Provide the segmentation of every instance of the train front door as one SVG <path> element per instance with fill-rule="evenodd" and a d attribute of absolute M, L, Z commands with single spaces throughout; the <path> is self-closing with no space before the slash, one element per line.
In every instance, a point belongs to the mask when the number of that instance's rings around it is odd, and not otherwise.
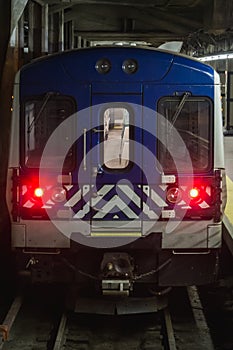
<path fill-rule="evenodd" d="M 97 94 L 92 96 L 91 137 L 91 155 L 89 164 L 91 168 L 91 182 L 90 187 L 92 192 L 91 199 L 91 236 L 133 237 L 142 236 L 142 180 L 143 176 L 142 171 L 142 94 L 128 95 L 115 95 Z"/>

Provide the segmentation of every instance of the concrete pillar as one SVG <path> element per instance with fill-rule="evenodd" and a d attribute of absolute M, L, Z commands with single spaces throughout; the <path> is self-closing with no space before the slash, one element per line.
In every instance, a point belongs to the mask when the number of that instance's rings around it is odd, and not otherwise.
<path fill-rule="evenodd" d="M 28 8 L 28 51 L 29 59 L 32 58 L 33 58 L 34 42 L 34 35 L 33 37 L 34 29 L 34 3 L 30 2 L 29 1 Z"/>
<path fill-rule="evenodd" d="M 78 48 L 81 48 L 82 46 L 82 37 L 80 36 L 78 36 L 77 45 Z"/>
<path fill-rule="evenodd" d="M 85 38 L 83 38 L 82 48 L 83 46 L 83 48 L 87 47 L 87 39 Z"/>
<path fill-rule="evenodd" d="M 10 30 L 11 10 L 11 1 L 0 0 L 0 9 L 1 7 L 0 16 L 0 29 L 1 27 L 0 34 L 0 77 L 2 77 L 2 73 L 6 55 L 9 40 L 10 34 Z"/>
<path fill-rule="evenodd" d="M 43 39 L 43 46 L 42 43 L 42 7 L 40 4 L 33 2 L 30 1 L 28 5 L 28 23 L 29 27 L 28 34 L 28 41 L 29 57 L 30 59 L 34 58 L 39 57 L 42 55 L 42 48 L 45 49 L 45 42 Z"/>
<path fill-rule="evenodd" d="M 6 199 L 6 177 L 8 160 L 9 142 L 11 119 L 11 111 L 13 84 L 15 73 L 18 68 L 18 59 L 17 50 L 9 46 L 10 33 L 11 7 L 11 1 L 4 1 L 0 1 L 0 28 L 1 26 L 0 35 L 0 77 L 1 81 L 0 88 L 0 118 L 1 122 L 0 135 L 0 157 L 1 161 L 0 174 L 0 209 L 1 207 L 0 216 L 0 266 L 7 266 L 9 262 L 9 255 L 8 250 L 10 250 L 10 223 L 5 197 Z M 3 282 L 5 278 L 4 274 L 7 273 L 7 268 L 0 270 Z M 15 36 L 16 38 L 17 31 L 15 31 Z M 3 265 L 1 260 L 5 261 Z"/>
<path fill-rule="evenodd" d="M 19 67 L 21 67 L 25 62 L 25 58 L 24 47 L 25 41 L 24 24 L 24 13 L 23 13 L 18 22 L 18 53 Z"/>
<path fill-rule="evenodd" d="M 65 50 L 73 49 L 74 47 L 74 25 L 73 21 L 66 21 L 64 27 L 64 46 Z"/>
<path fill-rule="evenodd" d="M 64 10 L 61 10 L 59 13 L 59 43 L 58 45 L 59 51 L 64 51 Z"/>
<path fill-rule="evenodd" d="M 58 51 L 59 33 L 59 14 L 57 13 L 52 13 L 54 14 L 50 14 L 49 19 L 49 39 L 48 37 L 49 42 L 48 46 L 49 53 L 57 52 Z"/>
<path fill-rule="evenodd" d="M 34 3 L 34 21 L 33 40 L 33 57 L 40 57 L 42 53 L 42 12 L 42 8 L 40 4 L 36 3 Z"/>
<path fill-rule="evenodd" d="M 48 20 L 49 20 L 48 11 L 49 9 L 48 4 L 44 4 L 46 5 L 42 6 L 42 54 L 47 54 L 48 52 L 48 29 L 49 31 Z"/>

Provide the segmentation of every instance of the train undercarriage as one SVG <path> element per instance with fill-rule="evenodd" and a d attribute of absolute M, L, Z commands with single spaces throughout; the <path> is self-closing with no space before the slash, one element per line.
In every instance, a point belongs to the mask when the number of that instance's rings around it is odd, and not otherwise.
<path fill-rule="evenodd" d="M 32 283 L 66 283 L 76 285 L 81 287 L 91 295 L 95 294 L 107 296 L 126 296 L 155 295 L 160 293 L 168 287 L 188 285 L 199 285 L 211 283 L 215 281 L 218 275 L 219 259 L 219 249 L 161 249 L 161 234 L 155 234 L 151 233 L 148 237 L 139 239 L 127 245 L 115 248 L 107 249 L 101 249 L 82 246 L 76 242 L 72 241 L 70 249 L 46 248 L 48 249 L 28 248 L 20 249 L 15 249 L 16 263 L 19 274 L 28 277 Z"/>

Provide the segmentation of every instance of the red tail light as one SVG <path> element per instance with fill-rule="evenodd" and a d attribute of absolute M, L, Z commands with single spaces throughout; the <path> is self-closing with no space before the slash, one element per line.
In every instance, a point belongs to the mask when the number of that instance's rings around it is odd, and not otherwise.
<path fill-rule="evenodd" d="M 44 190 L 42 188 L 38 187 L 36 188 L 35 188 L 34 192 L 34 196 L 37 198 L 41 198 L 44 194 Z"/>
<path fill-rule="evenodd" d="M 196 186 L 188 190 L 188 195 L 191 201 L 191 203 L 196 204 L 202 201 L 203 199 L 204 201 L 204 194 L 205 188 L 202 186 Z"/>
<path fill-rule="evenodd" d="M 200 195 L 200 191 L 199 189 L 195 187 L 195 188 L 190 189 L 189 191 L 189 195 L 191 199 L 197 199 Z"/>

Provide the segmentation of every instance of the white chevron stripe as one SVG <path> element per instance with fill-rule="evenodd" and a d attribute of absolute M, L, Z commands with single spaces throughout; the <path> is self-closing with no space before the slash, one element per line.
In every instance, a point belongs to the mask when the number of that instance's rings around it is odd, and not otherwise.
<path fill-rule="evenodd" d="M 82 195 L 85 196 L 90 190 L 90 185 L 86 185 L 84 186 L 83 187 L 83 191 Z M 92 187 L 94 186 L 93 184 Z"/>
<path fill-rule="evenodd" d="M 68 191 L 74 186 L 72 185 L 64 185 L 64 188 Z"/>
<path fill-rule="evenodd" d="M 44 209 L 48 209 L 52 208 L 55 203 L 50 199 L 41 207 Z"/>
<path fill-rule="evenodd" d="M 105 185 L 99 190 L 98 191 L 97 193 L 99 193 L 97 194 L 103 196 L 107 194 L 115 185 Z"/>
<path fill-rule="evenodd" d="M 148 185 L 144 185 L 143 187 L 143 191 L 147 196 L 148 198 L 150 195 L 150 187 Z"/>
<path fill-rule="evenodd" d="M 167 203 L 152 189 L 151 190 L 151 198 L 154 202 L 155 203 L 160 207 L 168 206 L 167 205 Z"/>
<path fill-rule="evenodd" d="M 81 189 L 79 189 L 78 192 L 77 192 L 63 205 L 66 207 L 73 207 L 76 203 L 80 201 L 81 197 Z"/>
<path fill-rule="evenodd" d="M 199 204 L 199 208 L 200 207 L 204 209 L 205 208 L 209 208 L 210 207 L 204 200 L 203 202 Z"/>
<path fill-rule="evenodd" d="M 145 214 L 151 219 L 158 219 L 158 217 L 156 213 L 152 210 L 150 208 L 144 201 L 143 203 L 143 214 Z M 150 187 L 148 185 L 144 185 L 143 188 L 143 192 L 148 196 L 146 197 L 150 197 Z"/>
<path fill-rule="evenodd" d="M 128 194 L 130 195 L 129 197 L 140 209 L 141 205 L 141 199 L 129 186 L 125 185 L 119 185 L 120 188 L 128 195 Z M 143 213 L 147 215 L 150 219 L 158 219 L 158 215 L 152 210 L 151 210 L 147 204 L 143 202 Z M 143 186 L 143 190 L 149 197 L 149 186 Z"/>
<path fill-rule="evenodd" d="M 78 212 L 72 217 L 76 219 L 80 219 L 82 218 L 90 211 L 90 207 L 89 203 L 86 203 L 83 208 L 83 209 L 78 211 Z"/>
<path fill-rule="evenodd" d="M 96 206 L 97 203 L 103 199 L 103 197 L 116 185 L 104 185 L 97 193 L 97 197 L 91 199 L 91 204 L 92 206 Z"/>
<path fill-rule="evenodd" d="M 212 187 L 208 186 L 206 188 L 206 192 L 210 197 L 211 195 L 211 188 Z"/>
<path fill-rule="evenodd" d="M 143 213 L 147 215 L 150 219 L 158 219 L 158 215 L 152 210 L 151 210 L 147 204 L 143 202 Z"/>
<path fill-rule="evenodd" d="M 131 219 L 135 219 L 139 217 L 127 206 L 126 207 L 126 203 L 121 200 L 116 194 L 115 196 L 113 196 L 111 200 L 106 203 L 103 207 L 93 218 L 98 218 L 98 219 L 102 218 L 111 211 L 114 207 L 118 207 L 121 212 L 122 212 Z"/>
<path fill-rule="evenodd" d="M 122 192 L 123 192 L 128 196 L 130 200 L 134 202 L 140 209 L 141 205 L 141 200 L 139 196 L 134 192 L 130 186 L 126 185 L 121 184 L 123 185 L 118 185 L 116 186 L 122 190 Z"/>
<path fill-rule="evenodd" d="M 24 195 L 27 191 L 27 187 L 28 186 L 24 185 L 22 187 L 22 195 Z"/>
<path fill-rule="evenodd" d="M 34 206 L 34 203 L 29 200 L 23 205 L 23 207 L 28 208 L 30 208 Z"/>
<path fill-rule="evenodd" d="M 165 193 L 166 188 L 167 190 L 168 185 L 159 185 L 159 186 Z"/>
<path fill-rule="evenodd" d="M 167 205 L 167 203 L 152 189 L 150 190 L 149 186 L 143 186 L 143 191 L 146 195 L 152 199 L 154 203 L 160 207 L 168 206 Z"/>
<path fill-rule="evenodd" d="M 54 205 L 54 202 L 50 199 L 45 203 L 48 205 Z"/>

